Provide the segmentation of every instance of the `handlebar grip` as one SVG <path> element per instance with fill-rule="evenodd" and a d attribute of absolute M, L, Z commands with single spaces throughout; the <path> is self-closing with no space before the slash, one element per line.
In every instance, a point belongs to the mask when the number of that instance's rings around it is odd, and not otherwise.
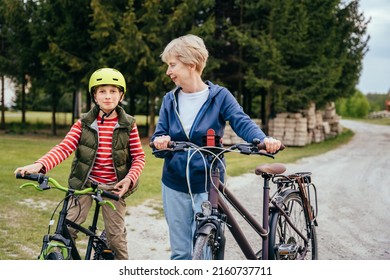
<path fill-rule="evenodd" d="M 261 150 L 266 150 L 266 146 L 264 142 L 257 144 L 258 149 Z M 283 144 L 281 144 L 281 146 L 279 150 L 278 151 L 278 152 L 283 150 L 285 149 L 285 145 Z"/>
<path fill-rule="evenodd" d="M 45 175 L 41 173 L 35 174 L 24 174 L 24 176 L 22 176 L 22 174 L 18 172 L 16 175 L 16 178 L 19 179 L 24 179 L 29 180 L 36 181 L 40 183 L 42 183 L 44 179 Z"/>
<path fill-rule="evenodd" d="M 265 143 L 260 143 L 258 144 L 257 145 L 258 149 L 261 150 L 266 150 L 266 146 Z"/>
<path fill-rule="evenodd" d="M 169 141 L 168 146 L 167 144 L 168 148 L 172 148 L 176 146 L 174 145 L 176 145 L 174 141 Z M 155 148 L 155 146 L 153 142 L 150 142 L 149 145 L 150 148 Z"/>
<path fill-rule="evenodd" d="M 117 201 L 119 200 L 119 196 L 110 192 L 103 190 L 102 189 L 101 195 L 104 197 L 106 197 L 114 200 Z"/>

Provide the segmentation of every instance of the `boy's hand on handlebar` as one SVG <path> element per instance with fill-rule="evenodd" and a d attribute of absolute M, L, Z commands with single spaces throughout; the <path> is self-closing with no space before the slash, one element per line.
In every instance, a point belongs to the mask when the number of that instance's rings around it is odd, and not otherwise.
<path fill-rule="evenodd" d="M 38 173 L 42 170 L 43 166 L 41 163 L 35 163 L 33 164 L 32 164 L 21 167 L 16 168 L 16 169 L 14 172 L 15 176 L 18 173 L 20 173 L 23 178 L 25 174 L 34 174 Z"/>
<path fill-rule="evenodd" d="M 132 182 L 130 178 L 125 177 L 124 179 L 117 183 L 112 191 L 112 192 L 120 197 L 122 197 L 130 188 L 132 184 Z"/>
<path fill-rule="evenodd" d="M 162 135 L 164 136 L 159 136 L 154 139 L 153 142 L 154 147 L 159 150 L 163 149 L 167 149 L 169 144 L 171 140 L 171 137 L 168 135 Z"/>
<path fill-rule="evenodd" d="M 284 149 L 284 145 L 281 142 L 281 141 L 271 137 L 268 137 L 264 139 L 265 149 L 268 152 L 266 153 L 274 154 L 278 152 L 279 151 Z"/>

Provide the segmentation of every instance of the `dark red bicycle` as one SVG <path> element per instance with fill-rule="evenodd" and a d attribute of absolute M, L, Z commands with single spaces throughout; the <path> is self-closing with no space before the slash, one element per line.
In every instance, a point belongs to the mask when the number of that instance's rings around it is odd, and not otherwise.
<path fill-rule="evenodd" d="M 316 188 L 312 181 L 310 172 L 303 172 L 285 175 L 286 167 L 281 163 L 264 164 L 256 167 L 255 173 L 263 178 L 263 196 L 262 225 L 244 206 L 225 185 L 220 179 L 221 167 L 224 154 L 231 152 L 238 152 L 245 155 L 259 155 L 274 158 L 274 155 L 264 152 L 264 148 L 258 139 L 251 143 L 241 143 L 226 147 L 219 145 L 220 141 L 211 131 L 206 138 L 212 141 L 206 141 L 204 146 L 200 147 L 191 142 L 171 141 L 169 150 L 174 153 L 192 150 L 203 154 L 208 164 L 209 189 L 208 200 L 202 203 L 202 212 L 196 215 L 197 226 L 194 237 L 193 260 L 224 260 L 226 238 L 225 237 L 225 228 L 228 228 L 246 258 L 256 260 L 318 260 L 318 251 L 316 230 L 318 209 Z M 263 241 L 257 247 L 250 244 L 237 220 L 228 205 L 232 206 L 257 234 Z M 271 185 L 275 186 L 275 192 L 270 196 Z M 168 152 L 164 150 L 156 150 L 152 153 L 157 153 L 161 151 Z"/>

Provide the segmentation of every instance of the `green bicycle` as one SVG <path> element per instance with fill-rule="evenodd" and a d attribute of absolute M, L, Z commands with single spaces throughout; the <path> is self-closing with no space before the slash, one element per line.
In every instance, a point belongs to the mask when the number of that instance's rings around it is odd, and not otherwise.
<path fill-rule="evenodd" d="M 44 235 L 42 248 L 38 258 L 40 260 L 81 260 L 82 258 L 77 248 L 75 243 L 71 237 L 68 227 L 71 227 L 87 235 L 88 237 L 88 243 L 84 259 L 90 260 L 93 252 L 92 260 L 110 260 L 114 259 L 114 252 L 108 247 L 104 229 L 100 235 L 97 234 L 97 226 L 100 208 L 103 205 L 108 205 L 115 210 L 115 206 L 111 201 L 102 199 L 104 197 L 116 200 L 120 198 L 116 195 L 111 193 L 97 188 L 97 184 L 92 184 L 92 186 L 81 190 L 75 190 L 61 185 L 53 178 L 40 174 L 27 174 L 23 176 L 19 173 L 15 175 L 17 179 L 22 179 L 35 181 L 39 184 L 29 182 L 22 184 L 19 188 L 33 187 L 38 191 L 45 191 L 53 188 L 65 192 L 65 196 L 62 202 L 62 206 L 54 234 L 50 234 L 50 228 L 52 223 L 49 223 L 48 233 Z M 87 228 L 67 219 L 68 207 L 70 199 L 82 195 L 90 195 L 93 199 L 96 205 L 91 225 Z M 52 222 L 55 211 L 54 209 L 51 220 Z"/>

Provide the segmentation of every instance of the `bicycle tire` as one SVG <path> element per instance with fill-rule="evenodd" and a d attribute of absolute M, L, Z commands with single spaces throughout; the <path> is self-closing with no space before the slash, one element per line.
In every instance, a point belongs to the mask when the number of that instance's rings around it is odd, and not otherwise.
<path fill-rule="evenodd" d="M 196 239 L 193 251 L 192 260 L 216 260 L 223 259 L 224 238 L 221 238 L 220 242 L 216 241 L 217 237 L 216 236 L 216 229 L 213 227 L 209 227 L 208 229 L 203 231 L 203 233 L 199 233 Z"/>
<path fill-rule="evenodd" d="M 288 260 L 292 259 L 305 260 L 317 260 L 318 256 L 317 237 L 315 227 L 310 221 L 307 211 L 304 209 L 302 199 L 298 191 L 286 193 L 281 204 L 283 210 L 285 211 L 295 227 L 306 236 L 309 241 L 306 245 L 304 241 L 287 222 L 285 217 L 277 210 L 272 212 L 270 219 L 269 248 L 269 260 Z"/>
<path fill-rule="evenodd" d="M 61 252 L 53 251 L 54 252 L 50 252 L 45 258 L 45 260 L 63 260 L 65 259 Z"/>

